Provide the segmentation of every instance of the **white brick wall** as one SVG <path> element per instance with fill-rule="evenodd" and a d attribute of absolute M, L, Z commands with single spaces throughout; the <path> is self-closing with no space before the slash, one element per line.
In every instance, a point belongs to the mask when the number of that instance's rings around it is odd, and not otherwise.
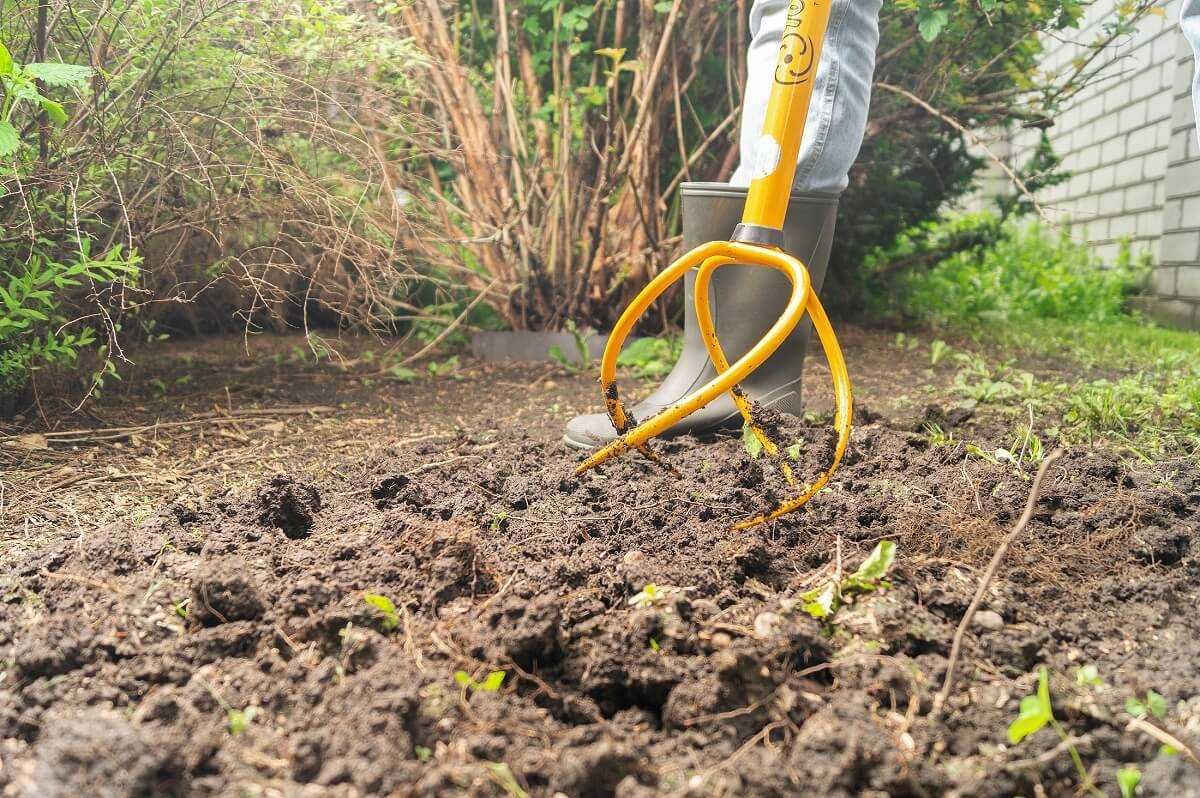
<path fill-rule="evenodd" d="M 1200 151 L 1190 94 L 1193 71 L 1192 53 L 1177 26 L 1182 0 L 1163 0 L 1164 15 L 1147 16 L 1135 34 L 1103 54 L 1105 67 L 1099 78 L 1075 97 L 1047 132 L 1055 151 L 1063 160 L 1062 168 L 1072 174 L 1070 180 L 1042 192 L 1039 197 L 1050 215 L 1104 259 L 1114 258 L 1122 243 L 1128 240 L 1136 254 L 1147 250 L 1157 266 L 1149 285 L 1156 298 L 1146 305 L 1151 313 L 1167 323 L 1200 328 L 1200 164 Z M 1047 40 L 1043 69 L 1053 75 L 1072 71 L 1074 58 L 1086 52 L 1086 44 L 1096 40 L 1119 0 L 1100 0 L 1089 7 L 1081 30 L 1062 40 Z M 1014 130 L 989 146 L 1017 168 L 1026 162 L 1038 140 L 1038 131 Z M 985 177 L 978 193 L 987 197 L 1011 188 L 996 169 Z"/>

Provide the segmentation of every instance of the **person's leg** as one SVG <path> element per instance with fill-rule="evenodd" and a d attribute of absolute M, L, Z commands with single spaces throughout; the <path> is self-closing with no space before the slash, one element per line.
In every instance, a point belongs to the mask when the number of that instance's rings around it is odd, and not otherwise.
<path fill-rule="evenodd" d="M 847 175 L 861 145 L 865 129 L 878 35 L 878 16 L 882 0 L 835 0 L 816 81 L 793 191 L 792 198 L 784 228 L 785 249 L 806 263 L 816 291 L 820 289 L 832 241 L 838 194 L 847 186 Z M 742 108 L 741 147 L 742 165 L 728 184 L 689 183 L 682 186 L 685 247 L 730 237 L 740 217 L 754 158 L 753 146 L 760 136 L 786 18 L 787 0 L 756 0 L 750 15 L 752 42 L 748 55 L 748 85 Z M 738 359 L 757 343 L 784 308 L 789 291 L 786 278 L 776 272 L 752 266 L 729 265 L 715 272 L 709 293 L 718 337 L 731 361 Z M 802 411 L 800 388 L 809 324 L 804 321 L 774 354 L 740 385 L 750 398 L 765 407 L 796 414 Z M 633 416 L 641 421 L 678 402 L 716 376 L 697 328 L 689 276 L 685 288 L 685 324 L 682 355 L 657 390 L 632 409 Z M 701 433 L 742 424 L 740 416 L 730 397 L 724 395 L 670 429 L 669 434 Z M 568 424 L 564 439 L 569 445 L 585 448 L 606 443 L 617 436 L 606 414 L 578 415 Z"/>
<path fill-rule="evenodd" d="M 839 193 L 847 187 L 849 170 L 858 154 L 865 133 L 879 34 L 879 15 L 883 0 L 833 0 L 830 23 L 815 83 L 794 185 L 794 190 Z M 750 16 L 751 43 L 747 54 L 747 80 L 740 137 L 740 164 L 729 182 L 735 186 L 749 186 L 755 158 L 754 148 L 759 139 L 774 78 L 777 56 L 787 17 L 788 0 L 755 0 Z"/>
<path fill-rule="evenodd" d="M 1195 73 L 1192 86 L 1193 105 L 1197 124 L 1197 136 L 1200 141 L 1200 0 L 1183 0 L 1180 24 L 1185 36 L 1192 46 L 1196 61 Z"/>

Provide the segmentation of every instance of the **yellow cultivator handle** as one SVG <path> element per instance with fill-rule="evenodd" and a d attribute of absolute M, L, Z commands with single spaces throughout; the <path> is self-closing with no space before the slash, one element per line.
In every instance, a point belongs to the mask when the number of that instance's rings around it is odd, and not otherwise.
<path fill-rule="evenodd" d="M 797 496 L 760 515 L 737 524 L 740 529 L 775 519 L 806 504 L 827 482 L 838 466 L 850 439 L 852 411 L 851 385 L 842 352 L 820 301 L 812 289 L 809 273 L 800 261 L 784 252 L 782 231 L 832 0 L 791 0 L 763 130 L 756 147 L 756 161 L 742 222 L 734 233 L 734 240 L 711 242 L 688 252 L 650 282 L 619 318 L 604 350 L 600 377 L 608 413 L 620 437 L 589 457 L 577 470 L 578 475 L 634 448 L 660 464 L 663 460 L 651 449 L 648 441 L 728 391 L 750 429 L 779 466 L 789 484 L 795 484 L 795 476 L 753 416 L 753 407 L 737 385 L 773 355 L 808 312 L 824 349 L 832 373 L 838 440 L 831 465 L 813 484 L 802 486 Z M 700 332 L 718 375 L 700 389 L 649 419 L 637 424 L 624 409 L 616 383 L 616 362 L 625 340 L 650 305 L 692 268 L 698 268 L 695 286 L 695 303 Z M 732 263 L 774 268 L 789 277 L 792 289 L 785 311 L 758 343 L 731 366 L 717 338 L 708 299 L 708 287 L 714 270 Z"/>

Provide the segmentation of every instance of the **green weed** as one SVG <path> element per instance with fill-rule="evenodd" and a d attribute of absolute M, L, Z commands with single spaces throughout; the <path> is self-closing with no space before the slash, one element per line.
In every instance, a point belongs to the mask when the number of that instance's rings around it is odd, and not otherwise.
<path fill-rule="evenodd" d="M 675 336 L 647 337 L 635 339 L 623 349 L 618 359 L 619 366 L 629 369 L 637 379 L 658 379 L 667 375 L 672 369 L 679 356 L 682 345 L 681 340 Z"/>
<path fill-rule="evenodd" d="M 647 583 L 640 592 L 629 599 L 628 604 L 638 609 L 644 609 L 666 602 L 668 591 L 660 587 L 653 583 Z"/>
<path fill-rule="evenodd" d="M 1121 794 L 1121 798 L 1133 798 L 1137 793 L 1142 777 L 1140 770 L 1134 766 L 1127 766 L 1120 769 L 1117 774 L 1117 783 Z"/>
<path fill-rule="evenodd" d="M 1125 703 L 1125 711 L 1133 717 L 1143 719 L 1149 716 L 1161 719 L 1167 715 L 1167 706 L 1165 698 L 1154 690 L 1148 690 L 1144 697 L 1133 696 L 1128 698 Z"/>
<path fill-rule="evenodd" d="M 381 613 L 380 629 L 385 632 L 393 631 L 399 624 L 399 618 L 396 607 L 392 600 L 385 595 L 372 593 L 364 593 L 364 601 Z"/>
<path fill-rule="evenodd" d="M 460 670 L 455 672 L 454 679 L 461 687 L 472 692 L 485 692 L 494 693 L 500 690 L 506 677 L 506 672 L 500 670 L 490 671 L 482 682 L 476 680 L 465 671 Z"/>
<path fill-rule="evenodd" d="M 244 733 L 260 712 L 259 708 L 254 706 L 250 706 L 243 710 L 234 708 L 227 709 L 227 727 L 230 734 L 234 736 Z"/>
<path fill-rule="evenodd" d="M 890 587 L 890 583 L 885 578 L 894 562 L 896 554 L 896 544 L 891 541 L 880 541 L 856 571 L 838 581 L 833 580 L 799 595 L 802 610 L 814 618 L 828 620 L 846 603 L 855 596 Z"/>
<path fill-rule="evenodd" d="M 1079 775 L 1081 784 L 1093 795 L 1103 796 L 1102 792 L 1091 783 L 1091 779 L 1071 736 L 1054 715 L 1049 692 L 1049 672 L 1043 665 L 1038 671 L 1038 679 L 1036 693 L 1021 699 L 1018 716 L 1009 725 L 1007 732 L 1009 742 L 1014 745 L 1018 744 L 1030 735 L 1047 726 L 1053 729 L 1064 745 Z"/>
<path fill-rule="evenodd" d="M 572 374 L 584 371 L 590 367 L 591 361 L 589 342 L 592 333 L 583 333 L 573 320 L 567 319 L 564 325 L 567 332 L 571 335 L 576 357 L 572 358 L 567 356 L 558 344 L 552 345 L 548 351 L 550 358 L 564 369 Z"/>

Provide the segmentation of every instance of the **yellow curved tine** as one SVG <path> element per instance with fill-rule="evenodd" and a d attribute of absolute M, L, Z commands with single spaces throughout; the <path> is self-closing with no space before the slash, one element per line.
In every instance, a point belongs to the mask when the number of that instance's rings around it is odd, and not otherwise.
<path fill-rule="evenodd" d="M 728 258 L 709 258 L 698 270 L 694 288 L 698 328 L 711 360 L 718 374 L 729 369 L 729 364 L 716 333 L 708 297 L 711 278 L 717 268 L 736 262 Z M 753 418 L 751 404 L 738 384 L 730 389 L 731 396 L 745 422 L 764 450 L 778 465 L 789 485 L 795 485 L 795 478 L 789 465 L 779 458 L 779 446 L 770 439 Z"/>
<path fill-rule="evenodd" d="M 798 509 L 812 499 L 827 483 L 840 464 L 850 440 L 852 428 L 853 400 L 849 376 L 842 351 L 823 307 L 815 294 L 810 294 L 807 306 L 807 310 L 821 341 L 831 371 L 835 401 L 835 416 L 834 425 L 838 435 L 838 441 L 831 464 L 812 485 L 808 486 L 799 496 L 785 501 L 769 512 L 743 521 L 735 525 L 734 529 L 745 529 L 773 520 Z"/>
<path fill-rule="evenodd" d="M 653 280 L 637 295 L 618 320 L 608 341 L 602 358 L 600 378 L 611 418 L 627 420 L 616 385 L 616 361 L 625 340 L 637 322 L 653 301 L 692 267 L 714 257 L 751 265 L 770 267 L 786 273 L 792 284 L 792 290 L 784 312 L 758 343 L 724 372 L 687 397 L 638 425 L 595 453 L 575 470 L 579 475 L 632 448 L 637 448 L 732 388 L 774 353 L 800 321 L 811 293 L 811 282 L 807 271 L 798 260 L 779 251 L 755 245 L 717 241 L 700 246 L 681 257 Z"/>

